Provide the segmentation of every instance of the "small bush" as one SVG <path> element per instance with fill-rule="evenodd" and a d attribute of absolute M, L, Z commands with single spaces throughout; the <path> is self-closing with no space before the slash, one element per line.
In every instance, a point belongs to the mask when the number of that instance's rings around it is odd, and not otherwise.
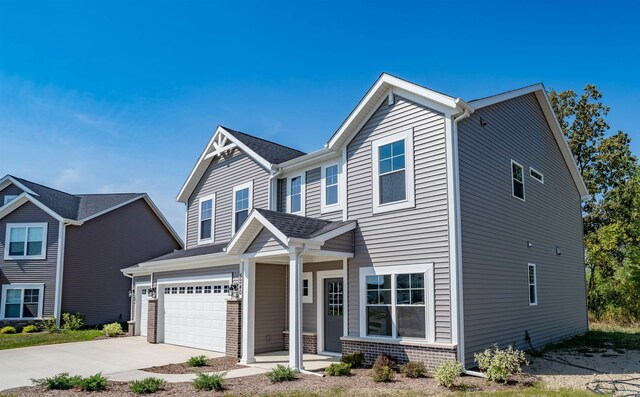
<path fill-rule="evenodd" d="M 397 361 L 390 356 L 386 355 L 381 355 L 376 358 L 376 359 L 374 363 L 373 368 L 378 367 L 382 367 L 387 366 L 391 368 L 391 369 L 395 369 L 397 366 Z"/>
<path fill-rule="evenodd" d="M 455 360 L 448 360 L 440 363 L 435 369 L 435 379 L 437 384 L 448 388 L 452 387 L 456 383 L 459 378 L 463 368 L 461 363 Z"/>
<path fill-rule="evenodd" d="M 194 356 L 188 359 L 187 364 L 190 367 L 197 367 L 206 366 L 208 360 L 206 356 L 202 355 L 198 356 Z"/>
<path fill-rule="evenodd" d="M 141 380 L 137 380 L 130 383 L 130 389 L 133 393 L 138 394 L 149 394 L 154 393 L 161 389 L 165 385 L 165 381 L 161 379 L 152 377 L 148 377 Z"/>
<path fill-rule="evenodd" d="M 24 327 L 23 328 L 21 332 L 24 333 L 30 333 L 37 332 L 38 330 L 37 326 L 33 325 L 28 325 Z"/>
<path fill-rule="evenodd" d="M 514 350 L 511 345 L 506 349 L 502 350 L 495 344 L 491 349 L 487 349 L 482 353 L 478 353 L 474 354 L 474 359 L 480 370 L 484 372 L 487 376 L 488 380 L 496 382 L 506 382 L 509 376 L 521 372 L 521 365 L 528 364 L 524 351 Z"/>
<path fill-rule="evenodd" d="M 372 377 L 375 382 L 390 382 L 394 380 L 395 376 L 395 368 L 397 364 L 395 360 L 389 356 L 385 355 L 381 355 L 377 357 L 377 358 L 372 368 Z"/>
<path fill-rule="evenodd" d="M 63 313 L 62 318 L 63 316 L 63 321 L 62 330 L 77 330 L 81 329 L 84 325 L 84 316 L 78 312 L 74 314 L 68 313 Z"/>
<path fill-rule="evenodd" d="M 51 317 L 43 320 L 42 321 L 42 326 L 45 331 L 50 332 L 55 332 L 59 331 L 59 328 L 57 324 L 57 320 L 55 317 Z"/>
<path fill-rule="evenodd" d="M 297 371 L 293 369 L 288 366 L 285 366 L 278 364 L 275 368 L 265 374 L 273 383 L 280 382 L 291 381 L 295 379 L 297 375 Z"/>
<path fill-rule="evenodd" d="M 353 352 L 355 353 L 346 354 L 341 357 L 341 362 L 346 364 L 350 364 L 351 368 L 357 368 L 362 367 L 362 366 L 365 361 L 365 357 L 363 353 L 359 352 Z"/>
<path fill-rule="evenodd" d="M 0 335 L 7 334 L 14 334 L 16 333 L 16 329 L 12 326 L 6 326 L 0 329 Z"/>
<path fill-rule="evenodd" d="M 426 374 L 426 369 L 423 363 L 421 362 L 410 361 L 400 367 L 402 374 L 409 378 L 417 378 L 422 377 Z"/>
<path fill-rule="evenodd" d="M 71 377 L 68 373 L 61 373 L 52 377 L 39 379 L 31 379 L 34 384 L 43 387 L 47 390 L 66 390 L 70 389 L 75 386 L 79 383 L 81 379 L 79 376 L 75 376 Z"/>
<path fill-rule="evenodd" d="M 104 325 L 103 327 L 103 331 L 105 335 L 109 337 L 113 337 L 123 333 L 122 327 L 120 323 L 115 322 L 113 323 Z"/>
<path fill-rule="evenodd" d="M 214 373 L 210 375 L 202 373 L 199 373 L 196 378 L 193 382 L 193 386 L 198 390 L 202 390 L 211 391 L 209 390 L 222 391 L 224 388 L 224 379 L 225 373 Z"/>
<path fill-rule="evenodd" d="M 76 384 L 84 391 L 103 391 L 107 389 L 107 385 L 108 379 L 100 373 L 84 378 L 80 379 Z"/>
<path fill-rule="evenodd" d="M 330 366 L 325 369 L 325 373 L 329 376 L 350 376 L 351 372 L 351 365 L 346 363 L 331 363 Z"/>

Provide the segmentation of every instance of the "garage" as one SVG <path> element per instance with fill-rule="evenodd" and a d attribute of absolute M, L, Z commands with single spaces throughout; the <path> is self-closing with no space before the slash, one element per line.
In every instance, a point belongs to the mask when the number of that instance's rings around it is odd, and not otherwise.
<path fill-rule="evenodd" d="M 199 282 L 172 284 L 163 284 L 160 289 L 161 293 L 159 302 L 158 325 L 158 331 L 159 339 L 165 343 L 221 352 L 225 352 L 226 324 L 226 302 L 229 291 L 229 281 L 219 281 L 217 282 Z"/>

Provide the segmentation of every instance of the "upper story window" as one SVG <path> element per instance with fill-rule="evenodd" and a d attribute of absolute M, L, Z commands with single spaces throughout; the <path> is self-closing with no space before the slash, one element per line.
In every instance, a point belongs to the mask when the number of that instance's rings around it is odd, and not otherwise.
<path fill-rule="evenodd" d="M 538 171 L 531 167 L 530 168 L 530 176 L 539 181 L 539 182 L 544 184 L 544 175 Z"/>
<path fill-rule="evenodd" d="M 4 198 L 3 205 L 5 205 L 12 201 L 13 200 L 18 196 L 16 195 L 5 195 Z"/>
<path fill-rule="evenodd" d="M 232 221 L 233 227 L 233 233 L 237 232 L 248 217 L 249 213 L 252 209 L 252 193 L 253 183 L 252 181 L 242 185 L 234 187 L 233 192 L 233 217 Z"/>
<path fill-rule="evenodd" d="M 5 259 L 21 260 L 32 259 L 46 259 L 46 253 L 47 223 L 16 223 L 14 224 L 7 224 L 5 248 Z"/>
<path fill-rule="evenodd" d="M 321 184 L 321 212 L 328 212 L 335 211 L 340 209 L 340 169 L 338 164 L 334 164 L 322 167 Z"/>
<path fill-rule="evenodd" d="M 215 210 L 215 194 L 210 196 L 202 197 L 199 201 L 199 226 L 198 239 L 199 243 L 205 243 L 213 241 Z"/>
<path fill-rule="evenodd" d="M 374 185 L 373 213 L 388 211 L 397 209 L 413 207 L 415 203 L 414 191 L 413 148 L 413 131 L 409 130 L 377 140 L 372 143 L 372 155 L 374 176 L 373 187 Z"/>
<path fill-rule="evenodd" d="M 512 195 L 517 198 L 518 198 L 524 201 L 525 199 L 525 193 L 523 173 L 523 167 L 519 164 L 512 160 L 511 162 L 512 184 Z"/>
<path fill-rule="evenodd" d="M 289 178 L 289 186 L 288 207 L 288 213 L 300 213 L 304 214 L 304 184 L 303 175 L 293 177 Z"/>
<path fill-rule="evenodd" d="M 528 275 L 529 297 L 529 306 L 533 306 L 537 305 L 537 285 L 536 264 L 528 264 Z"/>

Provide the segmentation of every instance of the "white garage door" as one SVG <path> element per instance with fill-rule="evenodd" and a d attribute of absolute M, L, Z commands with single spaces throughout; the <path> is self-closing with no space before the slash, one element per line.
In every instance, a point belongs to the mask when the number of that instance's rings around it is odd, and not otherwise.
<path fill-rule="evenodd" d="M 138 322 L 139 325 L 137 334 L 141 336 L 147 336 L 148 316 L 148 303 L 149 297 L 148 292 L 148 288 L 139 288 L 139 292 L 138 296 L 139 298 L 138 311 L 139 315 Z"/>
<path fill-rule="evenodd" d="M 163 287 L 163 319 L 164 339 L 165 343 L 185 346 L 221 352 L 225 352 L 226 322 L 226 300 L 228 296 L 228 284 L 204 283 L 195 283 L 191 284 L 169 285 Z"/>

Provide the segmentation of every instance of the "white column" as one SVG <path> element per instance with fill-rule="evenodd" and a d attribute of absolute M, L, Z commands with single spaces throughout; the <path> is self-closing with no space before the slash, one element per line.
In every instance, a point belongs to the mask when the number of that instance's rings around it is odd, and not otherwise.
<path fill-rule="evenodd" d="M 242 259 L 242 322 L 241 326 L 242 330 L 241 351 L 242 351 L 241 364 L 255 363 L 254 350 L 255 314 L 255 261 L 248 259 Z"/>
<path fill-rule="evenodd" d="M 290 254 L 290 273 L 289 285 L 290 289 L 289 316 L 289 366 L 294 369 L 303 370 L 302 349 L 302 306 L 301 302 L 302 280 L 302 268 L 303 262 L 302 257 L 295 253 Z"/>

